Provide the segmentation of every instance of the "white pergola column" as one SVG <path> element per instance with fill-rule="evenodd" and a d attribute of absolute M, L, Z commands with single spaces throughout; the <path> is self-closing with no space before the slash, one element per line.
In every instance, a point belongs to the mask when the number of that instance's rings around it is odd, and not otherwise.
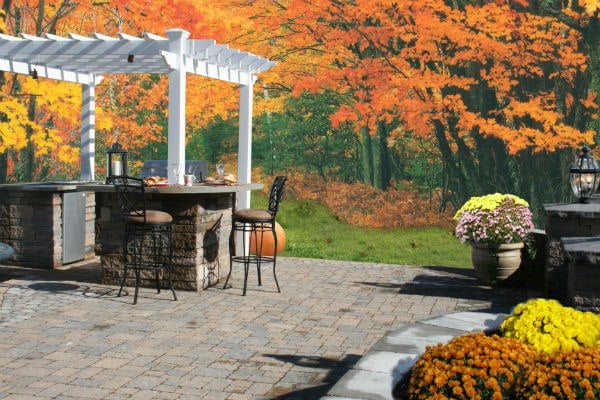
<path fill-rule="evenodd" d="M 238 182 L 243 184 L 251 182 L 251 160 L 252 138 L 252 120 L 253 98 L 253 85 L 240 85 L 239 125 L 238 158 Z M 250 191 L 245 191 L 238 194 L 238 208 L 250 208 Z"/>
<path fill-rule="evenodd" d="M 80 179 L 85 182 L 93 181 L 95 177 L 95 79 L 91 79 L 91 83 L 82 85 L 81 127 L 80 159 L 81 165 L 81 174 Z"/>
<path fill-rule="evenodd" d="M 185 116 L 186 94 L 186 71 L 184 63 L 185 45 L 187 39 L 191 33 L 181 29 L 166 30 L 170 42 L 168 51 L 176 55 L 176 68 L 169 73 L 168 140 L 168 182 L 171 184 L 183 184 L 183 176 L 185 173 L 185 128 L 186 120 Z"/>
<path fill-rule="evenodd" d="M 251 183 L 251 160 L 252 138 L 252 119 L 253 97 L 253 85 L 240 85 L 239 116 L 239 128 L 238 151 L 238 183 Z M 249 250 L 249 232 L 237 232 L 236 243 L 236 254 L 248 254 Z M 237 205 L 233 205 L 237 209 L 250 208 L 250 190 L 237 193 Z M 242 248 L 242 243 L 246 243 L 246 249 Z M 246 240 L 241 236 L 246 234 Z M 256 80 L 252 79 L 253 83 Z"/>

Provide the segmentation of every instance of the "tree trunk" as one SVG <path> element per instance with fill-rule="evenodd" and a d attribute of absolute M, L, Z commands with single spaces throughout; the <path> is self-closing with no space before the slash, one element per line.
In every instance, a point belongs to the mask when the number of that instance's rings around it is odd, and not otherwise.
<path fill-rule="evenodd" d="M 34 178 L 35 160 L 35 150 L 34 145 L 31 139 L 32 131 L 28 126 L 27 131 L 27 146 L 21 152 L 21 162 L 24 163 L 23 174 L 20 180 L 27 182 L 32 182 Z M 35 121 L 36 101 L 36 97 L 32 95 L 28 97 L 30 98 L 28 109 L 28 119 L 33 122 Z"/>
<path fill-rule="evenodd" d="M 379 139 L 378 143 L 379 143 L 380 160 L 379 165 L 380 185 L 380 189 L 387 190 L 390 184 L 392 173 L 392 162 L 388 145 L 389 131 L 389 127 L 384 123 L 380 123 L 378 131 Z"/>
<path fill-rule="evenodd" d="M 363 182 L 373 186 L 374 184 L 373 161 L 372 143 L 372 139 L 367 130 L 363 129 L 361 133 L 361 138 L 360 142 L 362 157 L 362 178 Z"/>
<path fill-rule="evenodd" d="M 477 144 L 478 160 L 478 175 L 482 194 L 498 192 L 509 193 L 514 193 L 515 189 L 515 183 L 513 175 L 510 170 L 509 159 L 504 143 L 500 140 L 496 138 L 484 138 L 476 133 L 475 140 Z"/>
<path fill-rule="evenodd" d="M 454 154 L 445 135 L 445 129 L 443 125 L 440 121 L 433 121 L 434 127 L 434 131 L 438 144 L 439 149 L 448 175 L 448 194 L 451 200 L 455 204 L 461 204 L 465 202 L 469 192 L 467 182 L 467 178 L 464 174 L 458 159 L 455 159 Z"/>
<path fill-rule="evenodd" d="M 2 184 L 7 183 L 8 165 L 8 156 L 6 151 L 2 153 L 0 153 L 0 184 Z"/>

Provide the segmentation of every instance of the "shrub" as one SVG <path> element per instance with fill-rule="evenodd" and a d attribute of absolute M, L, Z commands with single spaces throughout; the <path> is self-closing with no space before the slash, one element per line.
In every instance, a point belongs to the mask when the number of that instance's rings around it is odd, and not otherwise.
<path fill-rule="evenodd" d="M 413 367 L 408 387 L 407 398 L 412 400 L 423 399 L 464 399 L 499 400 L 514 393 L 516 382 L 525 367 L 533 362 L 535 355 L 535 351 L 532 347 L 517 340 L 508 338 L 503 338 L 497 335 L 487 336 L 483 333 L 472 333 L 454 339 L 445 345 L 429 346 Z"/>
<path fill-rule="evenodd" d="M 580 350 L 568 353 L 543 354 L 534 365 L 530 366 L 519 380 L 517 387 L 517 399 L 542 400 L 571 399 L 600 399 L 600 347 L 584 348 Z"/>
<path fill-rule="evenodd" d="M 562 306 L 558 301 L 550 299 L 533 299 L 516 306 L 512 314 L 503 321 L 500 328 L 503 336 L 511 338 L 515 338 L 532 345 L 540 352 L 551 353 L 562 351 L 573 351 L 583 347 L 591 347 L 600 345 L 600 316 L 590 312 L 582 312 L 569 307 Z"/>
<path fill-rule="evenodd" d="M 388 188 L 385 192 L 366 184 L 358 182 L 351 184 L 331 180 L 327 181 L 315 174 L 303 173 L 288 173 L 287 192 L 290 197 L 300 200 L 309 200 L 321 202 L 334 213 L 337 219 L 345 223 L 357 226 L 376 228 L 418 227 L 431 226 L 449 228 L 453 226 L 452 215 L 452 210 L 442 213 L 438 211 L 436 204 L 439 204 L 441 194 L 433 191 L 430 196 L 421 195 L 416 189 L 410 189 Z"/>

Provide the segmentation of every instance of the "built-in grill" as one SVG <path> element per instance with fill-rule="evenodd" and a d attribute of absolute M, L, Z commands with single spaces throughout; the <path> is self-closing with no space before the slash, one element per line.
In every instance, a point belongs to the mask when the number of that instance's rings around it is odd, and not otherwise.
<path fill-rule="evenodd" d="M 168 177 L 167 164 L 168 166 L 167 160 L 149 160 L 144 163 L 140 173 L 140 178 L 144 179 L 151 176 L 155 176 Z M 195 182 L 200 182 L 208 176 L 208 161 L 186 160 L 185 165 L 185 170 L 184 174 L 195 175 Z"/>

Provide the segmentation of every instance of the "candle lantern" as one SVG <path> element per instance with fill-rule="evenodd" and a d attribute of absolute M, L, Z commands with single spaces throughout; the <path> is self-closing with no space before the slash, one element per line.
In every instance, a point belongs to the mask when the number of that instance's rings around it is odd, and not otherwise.
<path fill-rule="evenodd" d="M 584 145 L 579 156 L 575 159 L 570 168 L 570 181 L 573 192 L 578 199 L 580 203 L 587 203 L 597 190 L 600 182 L 600 169 L 597 162 L 593 156 L 589 154 L 590 150 L 589 146 Z"/>
<path fill-rule="evenodd" d="M 106 153 L 107 155 L 107 178 L 112 177 L 127 176 L 127 151 L 123 149 L 119 143 L 115 142 L 109 149 Z"/>

